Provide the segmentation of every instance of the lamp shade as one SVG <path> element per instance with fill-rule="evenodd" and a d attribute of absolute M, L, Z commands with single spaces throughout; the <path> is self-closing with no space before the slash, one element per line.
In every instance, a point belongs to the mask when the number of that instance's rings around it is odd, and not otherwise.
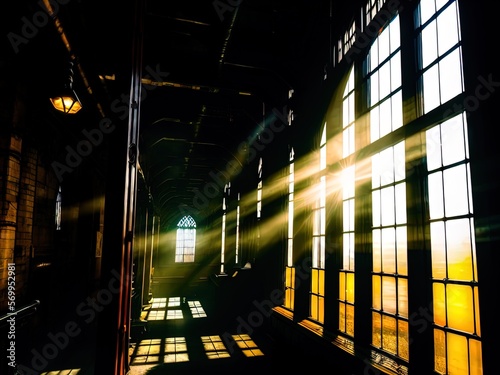
<path fill-rule="evenodd" d="M 60 95 L 50 98 L 50 100 L 55 109 L 68 114 L 73 114 L 78 112 L 82 107 L 81 103 L 78 97 L 74 91 L 70 88 L 66 88 Z"/>

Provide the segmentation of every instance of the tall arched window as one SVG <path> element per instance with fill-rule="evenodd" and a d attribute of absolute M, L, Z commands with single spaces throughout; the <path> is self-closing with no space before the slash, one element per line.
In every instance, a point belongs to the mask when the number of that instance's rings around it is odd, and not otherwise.
<path fill-rule="evenodd" d="M 342 241 L 343 246 L 342 251 L 343 258 L 342 265 L 339 276 L 339 330 L 344 333 L 352 337 L 354 336 L 354 241 L 355 231 L 354 233 L 355 212 L 355 165 L 347 165 L 342 171 L 342 196 L 343 218 Z M 354 153 L 355 149 L 355 117 L 354 96 L 355 92 L 354 83 L 354 68 L 351 68 L 343 95 L 342 132 L 343 137 L 342 150 L 342 156 L 345 158 Z"/>
<path fill-rule="evenodd" d="M 434 372 L 441 374 L 482 374 L 482 348 L 479 318 L 478 283 L 475 244 L 475 236 L 468 141 L 467 118 L 465 113 L 459 113 L 427 130 L 426 135 L 430 235 L 432 263 L 433 319 L 434 337 Z M 420 2 L 418 9 L 418 22 L 419 40 L 421 44 L 420 69 L 423 98 L 423 112 L 427 113 L 463 92 L 462 54 L 458 3 L 454 1 L 425 0 Z"/>
<path fill-rule="evenodd" d="M 400 358 L 407 362 L 409 358 L 408 286 L 407 247 L 406 188 L 405 163 L 405 143 L 404 139 L 393 146 L 382 148 L 371 157 L 372 221 L 372 344 L 375 348 Z M 374 143 L 403 125 L 403 112 L 401 86 L 402 82 L 401 67 L 400 19 L 397 15 L 383 30 L 375 40 L 369 52 L 367 62 L 367 76 L 370 86 L 369 94 L 370 124 L 370 141 Z"/>
<path fill-rule="evenodd" d="M 221 275 L 225 273 L 225 264 L 226 242 L 226 229 L 227 209 L 228 199 L 230 195 L 231 185 L 229 181 L 224 187 L 224 191 L 222 205 L 222 218 L 221 241 L 221 254 L 220 271 Z"/>
<path fill-rule="evenodd" d="M 326 215 L 325 207 L 326 197 L 326 124 L 324 124 L 321 135 L 319 153 L 319 166 L 320 176 L 319 178 L 315 204 L 313 211 L 313 227 L 312 250 L 312 264 L 311 277 L 310 300 L 310 317 L 314 320 L 320 323 L 324 323 L 324 309 L 325 287 L 325 247 Z"/>
<path fill-rule="evenodd" d="M 294 220 L 294 186 L 295 182 L 294 161 L 294 151 L 292 147 L 289 156 L 288 190 L 288 231 L 287 252 L 285 268 L 285 284 L 284 288 L 285 292 L 284 305 L 288 309 L 293 311 L 294 307 L 295 289 L 295 269 L 293 263 L 293 242 Z"/>
<path fill-rule="evenodd" d="M 177 225 L 176 241 L 176 245 L 175 262 L 179 263 L 190 262 L 194 262 L 195 255 L 196 235 L 196 223 L 191 216 L 187 215 L 182 218 Z"/>

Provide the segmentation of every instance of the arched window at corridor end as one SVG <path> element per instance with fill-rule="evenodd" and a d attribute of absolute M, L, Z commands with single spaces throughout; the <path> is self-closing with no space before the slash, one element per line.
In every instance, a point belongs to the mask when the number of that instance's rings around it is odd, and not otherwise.
<path fill-rule="evenodd" d="M 191 216 L 187 215 L 182 218 L 177 225 L 176 242 L 175 263 L 183 263 L 194 262 L 195 255 L 196 233 L 196 222 Z"/>

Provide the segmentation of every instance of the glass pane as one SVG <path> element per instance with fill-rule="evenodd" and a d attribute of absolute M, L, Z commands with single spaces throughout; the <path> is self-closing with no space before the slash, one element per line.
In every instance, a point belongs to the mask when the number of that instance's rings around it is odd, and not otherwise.
<path fill-rule="evenodd" d="M 440 105 L 439 92 L 439 78 L 437 66 L 436 64 L 423 74 L 423 85 L 424 109 L 424 113 L 428 113 L 433 109 Z"/>
<path fill-rule="evenodd" d="M 370 64 L 370 71 L 371 71 L 379 65 L 378 48 L 378 39 L 376 39 L 370 49 L 370 54 L 369 58 Z"/>
<path fill-rule="evenodd" d="M 354 197 L 355 193 L 355 183 L 354 185 L 355 179 L 355 174 L 354 166 L 351 166 L 344 169 L 343 168 L 342 175 L 342 183 L 343 195 L 343 199 L 346 199 Z"/>
<path fill-rule="evenodd" d="M 343 202 L 343 230 L 346 231 L 351 231 L 354 227 L 350 224 L 353 224 L 353 219 L 351 213 L 352 204 L 352 200 L 348 200 Z"/>
<path fill-rule="evenodd" d="M 447 277 L 446 268 L 446 256 L 445 239 L 445 235 L 444 222 L 435 222 L 430 224 L 431 244 L 432 270 L 432 277 L 438 279 L 443 279 Z"/>
<path fill-rule="evenodd" d="M 432 174 L 428 176 L 428 183 L 429 205 L 429 209 L 430 219 L 436 219 L 444 217 L 444 206 L 442 172 L 438 172 Z"/>
<path fill-rule="evenodd" d="M 469 349 L 470 375 L 483 375 L 482 362 L 482 353 L 481 342 L 473 339 L 469 339 Z"/>
<path fill-rule="evenodd" d="M 446 289 L 447 293 L 447 304 L 448 326 L 451 328 L 471 333 L 474 333 L 474 314 L 472 294 L 472 287 L 465 285 L 448 284 Z"/>
<path fill-rule="evenodd" d="M 324 298 L 320 297 L 318 299 L 318 316 L 317 320 L 322 323 L 323 321 L 324 323 Z"/>
<path fill-rule="evenodd" d="M 396 319 L 392 317 L 386 316 L 384 315 L 382 318 L 382 348 L 389 352 L 396 354 L 397 350 L 396 327 Z"/>
<path fill-rule="evenodd" d="M 373 308 L 379 310 L 383 309 L 382 308 L 381 299 L 382 301 L 381 281 L 381 277 L 379 276 L 374 275 L 372 278 L 372 292 Z"/>
<path fill-rule="evenodd" d="M 379 229 L 375 229 L 372 233 L 372 243 L 373 265 L 373 271 L 376 272 L 381 272 L 381 230 Z"/>
<path fill-rule="evenodd" d="M 379 63 L 380 63 L 387 58 L 388 58 L 390 52 L 389 37 L 389 28 L 386 28 L 377 38 L 378 42 L 379 58 Z"/>
<path fill-rule="evenodd" d="M 479 336 L 481 336 L 480 322 L 479 305 L 479 301 L 478 288 L 476 287 L 474 287 L 474 297 L 475 307 L 474 305 L 475 311 L 475 318 L 476 316 L 475 328 L 476 334 Z"/>
<path fill-rule="evenodd" d="M 392 314 L 396 314 L 397 310 L 396 306 L 397 302 L 396 289 L 396 279 L 393 277 L 385 277 L 385 275 L 382 279 L 383 309 L 383 311 L 388 312 Z"/>
<path fill-rule="evenodd" d="M 370 91 L 370 103 L 372 106 L 377 104 L 378 103 L 380 99 L 379 90 L 379 72 L 377 71 L 378 72 L 374 72 L 370 80 L 370 86 L 371 84 Z"/>
<path fill-rule="evenodd" d="M 379 107 L 377 106 L 370 111 L 370 141 L 373 142 L 380 138 L 379 121 L 380 123 L 379 116 Z"/>
<path fill-rule="evenodd" d="M 381 225 L 381 203 L 380 190 L 376 190 L 372 192 L 372 224 L 375 228 Z"/>
<path fill-rule="evenodd" d="M 382 137 L 388 134 L 392 131 L 392 115 L 391 100 L 386 100 L 379 105 L 380 109 L 380 137 Z"/>
<path fill-rule="evenodd" d="M 355 118 L 355 109 L 354 94 L 350 94 L 348 98 L 349 108 L 348 112 L 349 122 L 353 122 Z M 353 77 L 352 73 L 351 75 L 351 79 Z"/>
<path fill-rule="evenodd" d="M 384 273 L 396 273 L 395 245 L 396 241 L 395 234 L 396 236 L 395 228 L 383 228 L 382 231 L 382 263 L 383 261 L 382 268 Z"/>
<path fill-rule="evenodd" d="M 402 95 L 401 91 L 396 92 L 391 98 L 392 106 L 392 130 L 395 130 L 399 128 L 403 125 L 403 114 Z"/>
<path fill-rule="evenodd" d="M 397 255 L 397 273 L 401 275 L 407 275 L 408 271 L 407 262 L 407 230 L 406 226 L 404 227 L 396 227 Z"/>
<path fill-rule="evenodd" d="M 408 324 L 406 321 L 398 320 L 398 337 L 399 341 L 398 346 L 399 348 L 398 353 L 401 358 L 408 360 L 409 358 L 409 335 Z"/>
<path fill-rule="evenodd" d="M 394 154 L 394 165 L 395 181 L 401 181 L 405 179 L 405 173 L 406 175 L 405 169 L 406 165 L 405 156 L 405 142 L 403 141 L 394 146 L 393 148 Z"/>
<path fill-rule="evenodd" d="M 395 186 L 396 211 L 396 218 L 395 223 L 398 224 L 405 224 L 406 222 L 406 185 L 405 183 L 401 183 Z"/>
<path fill-rule="evenodd" d="M 458 280 L 473 280 L 473 273 L 471 249 L 470 224 L 468 219 L 462 219 L 458 220 L 450 220 L 446 222 L 446 230 L 448 273 L 448 278 Z"/>
<path fill-rule="evenodd" d="M 390 62 L 391 76 L 391 91 L 395 91 L 397 89 L 401 86 L 401 59 L 400 52 L 398 52 L 391 58 Z"/>
<path fill-rule="evenodd" d="M 379 76 L 380 82 L 379 87 L 380 99 L 382 99 L 389 95 L 391 91 L 391 74 L 390 65 L 389 63 L 385 63 L 384 65 L 380 67 L 379 72 Z"/>
<path fill-rule="evenodd" d="M 408 318 L 408 283 L 406 279 L 402 278 L 398 278 L 398 315 Z"/>
<path fill-rule="evenodd" d="M 421 22 L 422 24 L 426 22 L 430 17 L 434 15 L 435 11 L 435 7 L 434 0 L 421 0 L 420 3 Z"/>
<path fill-rule="evenodd" d="M 311 316 L 313 319 L 317 319 L 318 317 L 318 297 L 315 295 L 311 295 Z"/>
<path fill-rule="evenodd" d="M 379 158 L 378 160 L 379 164 L 378 169 L 380 174 L 381 180 L 381 184 L 384 185 L 394 182 L 394 150 L 392 147 L 383 151 L 379 154 Z"/>
<path fill-rule="evenodd" d="M 462 119 L 462 115 L 458 115 L 445 122 L 441 125 L 442 139 L 442 143 L 443 165 L 447 165 L 464 160 L 466 158 L 465 149 L 464 126 Z"/>
<path fill-rule="evenodd" d="M 318 290 L 320 295 L 324 296 L 325 292 L 324 290 L 325 280 L 325 274 L 324 270 L 319 270 L 318 273 L 319 278 L 318 283 L 319 281 L 319 286 Z"/>
<path fill-rule="evenodd" d="M 449 50 L 458 43 L 459 39 L 458 31 L 457 18 L 458 18 L 455 6 L 451 5 L 444 10 L 437 18 L 438 39 L 439 55 L 441 56 Z"/>
<path fill-rule="evenodd" d="M 459 52 L 459 48 L 443 59 L 439 64 L 440 79 L 441 99 L 441 103 L 444 103 L 453 98 L 459 94 L 463 91 L 462 86 L 461 64 L 461 60 Z"/>
<path fill-rule="evenodd" d="M 343 234 L 343 269 L 349 269 L 349 265 L 350 257 L 349 255 L 350 251 L 350 233 L 345 233 L 347 234 Z"/>
<path fill-rule="evenodd" d="M 425 29 L 423 29 L 421 34 L 422 42 L 422 68 L 425 68 L 437 58 L 437 38 L 436 21 L 432 21 Z"/>
<path fill-rule="evenodd" d="M 344 128 L 349 124 L 349 102 L 347 99 L 343 101 L 343 109 L 342 114 L 343 112 L 343 119 L 342 123 Z M 344 144 L 346 144 L 345 139 L 344 137 Z"/>
<path fill-rule="evenodd" d="M 346 326 L 346 333 L 352 336 L 354 336 L 354 306 L 350 305 L 347 305 L 346 308 L 346 314 L 347 312 L 346 321 L 347 319 Z"/>
<path fill-rule="evenodd" d="M 371 160 L 372 174 L 371 172 L 372 180 L 372 188 L 375 188 L 380 187 L 380 179 L 381 169 L 380 154 L 376 154 L 372 156 Z"/>
<path fill-rule="evenodd" d="M 376 347 L 381 347 L 381 327 L 382 325 L 381 321 L 381 317 L 379 313 L 372 312 L 372 344 Z"/>
<path fill-rule="evenodd" d="M 445 291 L 444 284 L 440 283 L 433 283 L 433 303 L 434 323 L 445 328 L 446 324 L 445 295 Z"/>
<path fill-rule="evenodd" d="M 355 256 L 355 244 L 354 233 L 350 233 L 349 235 L 350 241 L 349 258 L 349 270 L 354 271 L 355 269 L 355 264 L 354 260 Z"/>
<path fill-rule="evenodd" d="M 390 27 L 390 39 L 391 53 L 395 52 L 400 46 L 400 29 L 399 16 L 395 16 L 397 17 L 391 22 Z"/>
<path fill-rule="evenodd" d="M 316 269 L 312 269 L 311 274 L 312 279 L 311 280 L 311 292 L 315 294 L 318 294 L 319 289 L 318 288 L 318 279 L 319 281 L 318 270 Z"/>
<path fill-rule="evenodd" d="M 394 200 L 395 198 L 394 193 L 394 189 L 393 185 L 388 187 L 381 190 L 381 203 L 382 225 L 390 225 L 395 224 L 395 204 Z"/>
<path fill-rule="evenodd" d="M 463 336 L 462 336 L 447 332 L 447 342 L 448 348 L 447 352 L 448 372 L 450 374 L 461 374 L 468 375 L 468 360 L 467 339 Z"/>
<path fill-rule="evenodd" d="M 441 126 L 434 126 L 434 127 L 426 131 L 426 153 L 427 167 L 428 171 L 431 171 L 442 166 L 441 157 Z"/>
<path fill-rule="evenodd" d="M 466 169 L 466 165 L 459 165 L 459 166 L 448 169 L 443 172 L 444 182 L 445 212 L 447 217 L 458 216 L 458 215 L 469 214 L 469 203 L 467 187 L 468 188 Z"/>
<path fill-rule="evenodd" d="M 346 294 L 346 300 L 351 303 L 354 303 L 354 295 L 355 291 L 354 286 L 355 279 L 354 278 L 354 273 L 347 273 L 347 282 L 346 289 L 347 287 Z"/>
<path fill-rule="evenodd" d="M 443 331 L 435 329 L 434 332 L 434 353 L 435 361 L 434 359 L 435 367 L 435 371 L 441 374 L 446 374 L 446 351 L 445 334 Z"/>
<path fill-rule="evenodd" d="M 339 299 L 343 301 L 345 301 L 346 297 L 346 289 L 345 280 L 346 276 L 345 272 L 339 272 Z"/>
<path fill-rule="evenodd" d="M 345 332 L 346 322 L 345 313 L 346 305 L 343 303 L 339 303 L 339 329 L 344 332 Z"/>

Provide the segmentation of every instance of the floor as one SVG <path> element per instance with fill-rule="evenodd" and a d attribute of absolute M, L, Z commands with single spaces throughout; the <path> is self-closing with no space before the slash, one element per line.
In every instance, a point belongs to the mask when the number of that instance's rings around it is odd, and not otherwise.
<path fill-rule="evenodd" d="M 289 359 L 298 357 L 292 346 L 285 343 L 280 343 L 268 333 L 265 307 L 249 304 L 239 305 L 235 296 L 216 296 L 210 291 L 201 289 L 184 295 L 154 296 L 148 305 L 143 307 L 141 320 L 134 325 L 129 353 L 130 357 L 130 375 L 189 374 L 242 374 L 293 371 L 295 364 Z M 56 328 L 51 329 L 52 337 L 45 333 L 28 332 L 24 340 L 24 351 L 18 350 L 18 363 L 24 365 L 25 374 L 50 375 L 93 375 L 95 366 L 94 360 L 95 328 L 92 324 L 85 327 L 80 325 L 81 333 L 56 347 L 52 345 L 53 339 L 60 331 Z M 71 320 L 65 319 L 66 324 Z"/>
<path fill-rule="evenodd" d="M 275 339 L 268 334 L 263 313 L 255 307 L 254 311 L 237 312 L 227 306 L 218 306 L 202 296 L 173 296 L 169 297 L 155 297 L 150 305 L 144 309 L 142 317 L 147 321 L 146 331 L 135 339 L 130 350 L 130 375 L 189 374 L 240 374 L 277 371 L 282 366 L 280 358 L 283 354 L 278 351 Z"/>

